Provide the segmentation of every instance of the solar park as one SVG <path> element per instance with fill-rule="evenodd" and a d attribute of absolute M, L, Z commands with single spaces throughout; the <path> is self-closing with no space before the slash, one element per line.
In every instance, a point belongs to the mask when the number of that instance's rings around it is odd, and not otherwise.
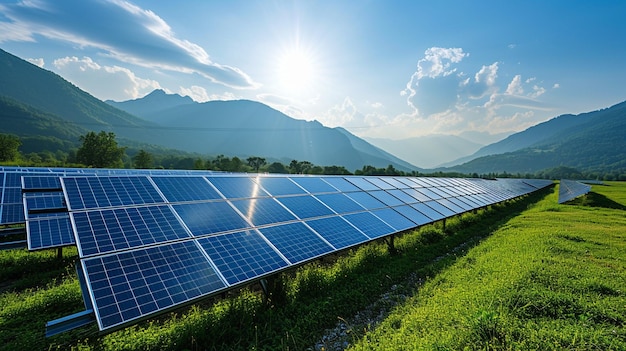
<path fill-rule="evenodd" d="M 94 322 L 103 333 L 125 327 L 176 308 L 250 284 L 331 254 L 376 240 L 391 238 L 395 235 L 464 213 L 523 196 L 553 184 L 550 180 L 406 177 L 277 175 L 273 174 L 232 174 L 201 171 L 30 168 L 0 167 L 0 226 L 5 227 L 0 235 L 13 235 L 22 230 L 27 240 L 4 243 L 4 248 L 28 247 L 30 251 L 76 246 L 79 254 L 77 269 L 85 307 L 85 311 L 46 323 L 46 335 L 50 336 Z"/>

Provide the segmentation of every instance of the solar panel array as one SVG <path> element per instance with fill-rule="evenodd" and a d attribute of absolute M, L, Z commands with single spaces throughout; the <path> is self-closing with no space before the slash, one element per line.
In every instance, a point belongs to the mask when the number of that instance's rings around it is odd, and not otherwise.
<path fill-rule="evenodd" d="M 505 180 L 503 185 L 494 185 L 497 181 L 449 178 L 303 176 L 266 176 L 237 174 L 201 176 L 116 176 L 100 177 L 68 176 L 60 178 L 88 292 L 100 330 L 112 330 L 203 297 L 209 296 L 347 248 L 532 192 L 552 183 L 548 181 L 532 184 L 519 180 Z"/>
<path fill-rule="evenodd" d="M 211 171 L 187 170 L 139 170 L 117 169 L 51 168 L 0 167 L 0 226 L 25 224 L 27 243 L 29 250 L 36 250 L 67 246 L 76 243 L 70 225 L 63 193 L 61 188 L 60 177 L 68 175 L 97 176 L 150 174 L 159 175 L 181 174 L 185 175 L 204 174 L 215 174 Z"/>
<path fill-rule="evenodd" d="M 25 223 L 29 250 L 76 245 L 80 256 L 80 274 L 87 306 L 92 306 L 100 331 L 110 331 L 204 297 L 216 294 L 338 251 L 526 194 L 549 185 L 552 181 L 512 179 L 485 180 L 477 179 L 411 177 L 308 176 L 228 174 L 203 171 L 7 168 L 0 168 L 0 185 L 1 189 L 0 224 Z"/>
<path fill-rule="evenodd" d="M 559 192 L 558 203 L 561 204 L 583 195 L 587 194 L 591 190 L 591 186 L 577 181 L 563 179 L 560 181 Z"/>

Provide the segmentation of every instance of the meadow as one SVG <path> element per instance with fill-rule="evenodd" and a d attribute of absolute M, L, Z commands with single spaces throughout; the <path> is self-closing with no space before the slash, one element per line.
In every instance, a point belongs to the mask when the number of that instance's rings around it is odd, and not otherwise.
<path fill-rule="evenodd" d="M 77 256 L 76 249 L 66 248 L 59 260 L 55 251 L 27 252 L 23 250 L 0 251 L 0 350 L 282 350 L 333 349 L 321 336 L 342 321 L 346 340 L 342 345 L 355 350 L 484 350 L 536 349 L 547 350 L 626 350 L 626 183 L 610 182 L 605 185 L 594 185 L 590 194 L 563 205 L 557 204 L 557 187 L 551 187 L 522 198 L 450 219 L 406 233 L 395 237 L 395 252 L 381 240 L 300 267 L 272 278 L 271 296 L 265 302 L 258 286 L 253 285 L 106 335 L 100 335 L 95 324 L 49 338 L 44 337 L 45 322 L 85 309 L 74 267 Z M 378 314 L 370 323 L 354 323 L 354 317 L 366 307 Z"/>

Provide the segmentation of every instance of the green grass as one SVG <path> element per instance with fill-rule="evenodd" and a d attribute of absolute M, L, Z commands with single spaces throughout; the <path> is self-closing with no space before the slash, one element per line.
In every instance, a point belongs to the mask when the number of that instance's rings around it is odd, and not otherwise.
<path fill-rule="evenodd" d="M 594 186 L 590 195 L 563 205 L 557 205 L 555 195 L 549 196 L 503 225 L 485 240 L 421 287 L 418 293 L 397 309 L 375 330 L 356 342 L 352 349 L 358 350 L 626 350 L 626 216 L 623 207 L 626 203 L 626 183 L 610 183 L 609 186 Z"/>
<path fill-rule="evenodd" d="M 57 260 L 55 251 L 31 253 L 23 251 L 0 252 L 0 350 L 306 350 L 341 318 L 349 318 L 413 274 L 427 280 L 414 296 L 395 309 L 378 328 L 370 327 L 351 331 L 355 349 L 562 349 L 591 349 L 593 344 L 602 349 L 618 349 L 624 346 L 624 236 L 624 212 L 614 206 L 626 203 L 626 185 L 615 183 L 598 189 L 599 197 L 589 196 L 580 203 L 557 205 L 555 189 L 545 190 L 519 200 L 448 220 L 445 229 L 438 223 L 395 238 L 397 254 L 390 253 L 384 242 L 375 242 L 330 258 L 325 258 L 280 275 L 273 280 L 273 292 L 269 304 L 264 304 L 258 287 L 253 286 L 105 335 L 100 335 L 94 325 L 47 339 L 43 337 L 46 322 L 84 309 L 73 264 L 77 258 L 75 249 L 65 249 L 63 260 Z"/>

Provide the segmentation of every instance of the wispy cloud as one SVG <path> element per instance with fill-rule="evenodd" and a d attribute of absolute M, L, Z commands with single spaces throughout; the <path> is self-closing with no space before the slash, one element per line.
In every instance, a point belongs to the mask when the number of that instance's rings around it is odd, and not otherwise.
<path fill-rule="evenodd" d="M 139 77 L 129 69 L 117 66 L 106 66 L 98 64 L 89 57 L 77 58 L 79 57 L 63 57 L 65 58 L 56 59 L 53 64 L 57 72 L 76 85 L 96 96 L 104 100 L 109 99 L 119 101 L 142 97 L 155 89 L 161 89 L 160 84 L 156 81 Z"/>
<path fill-rule="evenodd" d="M 39 0 L 29 0 L 11 4 L 0 5 L 0 10 L 9 21 L 0 22 L 0 42 L 13 41 L 37 41 L 38 36 L 70 42 L 79 46 L 98 48 L 101 53 L 125 62 L 147 67 L 187 73 L 196 73 L 216 83 L 230 87 L 242 89 L 260 87 L 248 75 L 239 68 L 213 62 L 207 52 L 200 46 L 187 40 L 179 38 L 166 22 L 154 12 L 139 7 L 127 1 L 117 0 L 86 1 L 82 0 L 47 1 Z"/>

